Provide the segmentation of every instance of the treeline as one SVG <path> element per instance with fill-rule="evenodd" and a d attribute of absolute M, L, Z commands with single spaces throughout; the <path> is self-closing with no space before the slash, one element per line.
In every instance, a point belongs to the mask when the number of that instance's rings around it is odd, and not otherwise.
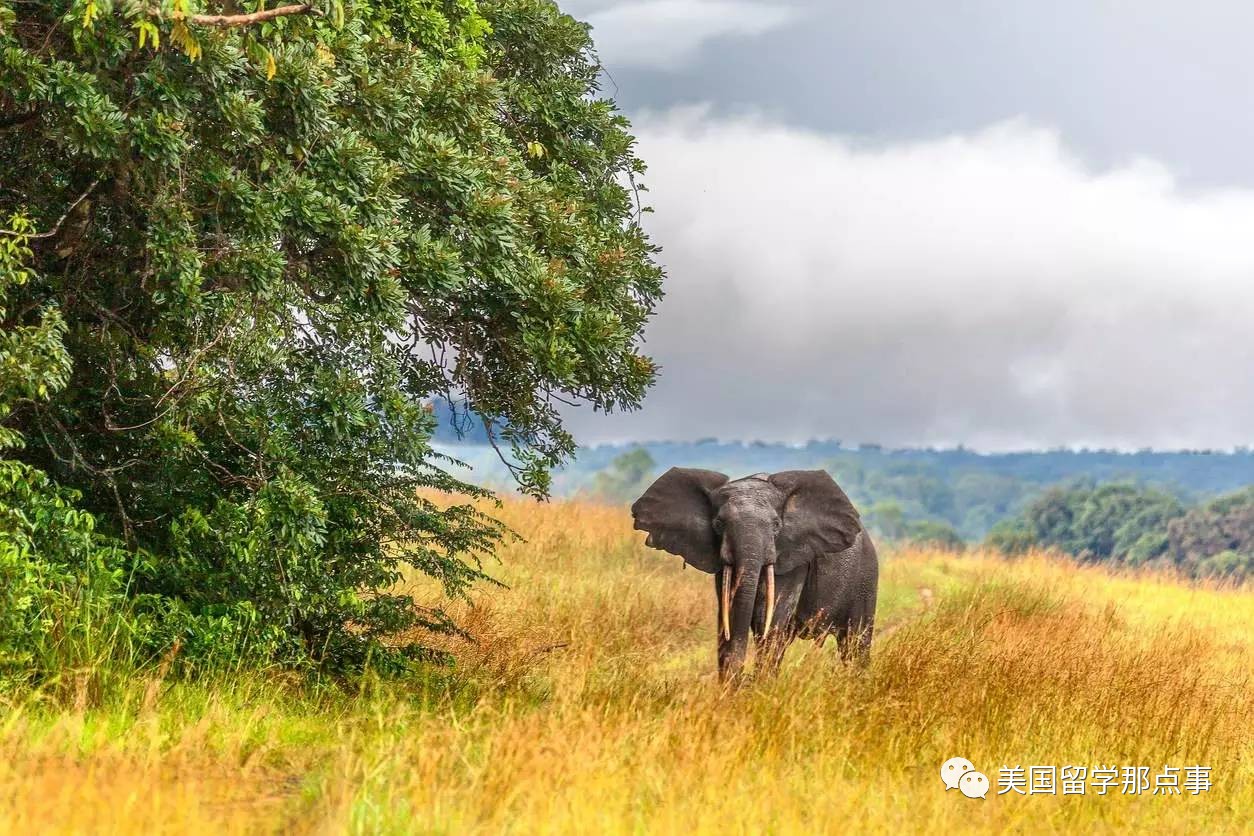
<path fill-rule="evenodd" d="M 1019 516 L 995 525 L 988 538 L 989 544 L 1012 554 L 1034 547 L 1055 548 L 1086 562 L 1111 562 L 1131 567 L 1150 566 L 1174 567 L 1190 577 L 1223 577 L 1242 580 L 1254 573 L 1254 486 L 1191 506 L 1162 491 L 1129 484 L 1090 484 L 1049 490 L 1029 504 Z"/>
<path fill-rule="evenodd" d="M 864 521 L 877 534 L 887 539 L 923 542 L 944 548 L 959 550 L 965 548 L 966 542 L 952 526 L 944 522 L 925 518 L 908 518 L 901 505 L 890 500 L 862 505 Z M 645 448 L 635 448 L 615 458 L 604 470 L 595 473 L 587 488 L 579 492 L 592 499 L 626 505 L 638 497 L 661 472 L 656 462 Z"/>
<path fill-rule="evenodd" d="M 591 494 L 613 502 L 631 501 L 655 476 L 672 466 L 705 467 L 736 476 L 791 469 L 825 468 L 834 475 L 876 529 L 893 538 L 919 533 L 925 526 L 933 537 L 943 529 L 970 543 L 983 539 L 997 522 L 1017 516 L 1048 489 L 1080 483 L 1127 483 L 1156 489 L 1185 507 L 1254 484 L 1254 456 L 1247 452 L 1133 452 L 1060 450 L 988 455 L 960 448 L 947 450 L 912 449 L 892 450 L 868 444 L 850 449 L 831 441 L 803 445 L 657 442 L 632 446 L 583 449 L 554 479 L 555 492 L 567 495 Z M 455 456 L 475 464 L 474 481 L 492 481 L 495 457 L 490 448 L 456 447 Z"/>
<path fill-rule="evenodd" d="M 1053 548 L 1087 562 L 1109 561 L 1129 566 L 1172 565 L 1191 577 L 1220 576 L 1242 578 L 1254 571 L 1254 485 L 1211 498 L 1191 498 L 1186 485 L 1176 483 L 1158 487 L 1125 480 L 1104 482 L 1080 476 L 1049 486 L 1006 472 L 982 472 L 969 462 L 951 472 L 920 456 L 899 457 L 880 451 L 848 451 L 821 463 L 793 463 L 792 467 L 823 467 L 834 475 L 857 504 L 868 527 L 884 540 L 921 542 L 956 550 L 979 540 L 1011 554 L 1034 548 Z M 609 502 L 630 503 L 665 469 L 644 446 L 622 452 L 575 493 Z M 721 466 L 701 463 L 739 476 L 769 468 L 739 466 L 733 461 Z M 1070 454 L 1076 462 L 1085 462 L 1083 454 Z M 1228 457 L 1239 462 L 1243 453 Z"/>

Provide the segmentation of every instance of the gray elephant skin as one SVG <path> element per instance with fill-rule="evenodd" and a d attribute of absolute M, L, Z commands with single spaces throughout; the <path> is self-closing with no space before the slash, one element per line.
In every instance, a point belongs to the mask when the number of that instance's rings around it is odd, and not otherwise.
<path fill-rule="evenodd" d="M 722 680 L 738 677 L 744 666 L 751 632 L 757 642 L 759 670 L 774 671 L 792 639 L 836 637 L 842 658 L 864 663 L 869 655 L 877 598 L 878 562 L 875 548 L 849 498 L 826 471 L 816 470 L 760 474 L 735 480 L 715 471 L 674 467 L 660 476 L 631 507 L 636 529 L 647 531 L 646 545 L 683 557 L 687 564 L 714 576 L 715 596 L 718 602 L 718 668 Z"/>

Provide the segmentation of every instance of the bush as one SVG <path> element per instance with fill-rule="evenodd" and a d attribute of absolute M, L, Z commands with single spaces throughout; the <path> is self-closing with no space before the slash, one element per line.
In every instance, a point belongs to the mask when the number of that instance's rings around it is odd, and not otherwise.
<path fill-rule="evenodd" d="M 1215 499 L 1191 510 L 1183 516 L 1170 522 L 1165 534 L 1172 559 L 1187 572 L 1198 575 L 1230 577 L 1240 580 L 1254 572 L 1254 487 Z"/>
<path fill-rule="evenodd" d="M 923 520 L 910 523 L 906 529 L 906 539 L 916 543 L 944 550 L 958 552 L 964 551 L 966 547 L 966 542 L 954 528 L 946 523 L 933 520 Z"/>
<path fill-rule="evenodd" d="M 0 682 L 20 681 L 29 684 L 45 681 L 63 671 L 80 670 L 100 666 L 119 653 L 129 656 L 132 647 L 143 644 L 147 637 L 136 635 L 138 623 L 126 617 L 129 606 L 125 596 L 126 572 L 131 556 L 117 542 L 97 534 L 93 517 L 75 507 L 76 494 L 53 486 L 45 474 L 14 461 L 0 461 Z"/>
<path fill-rule="evenodd" d="M 78 494 L 55 486 L 45 473 L 8 457 L 22 448 L 24 437 L 0 423 L 0 683 L 45 681 L 60 671 L 99 665 L 119 647 L 119 631 L 125 627 L 124 571 L 130 557 L 115 540 L 96 534 L 94 517 L 77 507 Z M 21 405 L 48 398 L 66 383 L 69 361 L 62 343 L 63 322 L 54 308 L 38 312 L 32 324 L 12 326 L 0 333 L 0 422 Z M 17 214 L 9 219 L 10 236 L 0 236 L 0 320 L 7 320 L 8 296 L 33 278 L 25 263 L 31 256 L 28 219 Z"/>
<path fill-rule="evenodd" d="M 1085 561 L 1117 561 L 1138 564 L 1161 557 L 1168 546 L 1163 534 L 1169 521 L 1183 515 L 1185 508 L 1177 498 L 1158 490 L 1120 482 L 1050 489 L 1029 504 L 1019 517 L 1001 522 L 989 533 L 988 544 L 1013 554 L 1034 547 L 1056 548 Z"/>
<path fill-rule="evenodd" d="M 1011 518 L 1000 521 L 993 526 L 985 539 L 985 543 L 990 547 L 1007 555 L 1020 555 L 1038 546 L 1037 533 L 1029 523 L 1021 518 Z"/>
<path fill-rule="evenodd" d="M 1086 561 L 1108 561 L 1133 566 L 1172 565 L 1191 577 L 1225 577 L 1240 581 L 1254 572 L 1254 488 L 1243 489 L 1188 509 L 1178 500 L 1157 490 L 1122 484 L 1051 489 L 1029 505 L 1020 517 L 1004 521 L 993 528 L 986 541 L 992 546 L 1013 555 L 1034 547 L 1053 547 Z"/>
<path fill-rule="evenodd" d="M 588 492 L 592 498 L 603 502 L 628 504 L 635 501 L 649 486 L 657 474 L 657 464 L 645 448 L 636 448 L 614 458 L 606 468 L 595 474 Z"/>

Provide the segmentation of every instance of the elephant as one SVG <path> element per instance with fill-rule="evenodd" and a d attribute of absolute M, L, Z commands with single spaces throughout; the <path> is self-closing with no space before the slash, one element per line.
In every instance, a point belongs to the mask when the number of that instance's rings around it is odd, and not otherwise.
<path fill-rule="evenodd" d="M 836 636 L 842 660 L 865 664 L 869 658 L 877 599 L 878 565 L 876 550 L 854 506 L 832 477 L 824 470 L 800 470 L 758 474 L 735 480 L 712 470 L 673 467 L 657 479 L 631 507 L 635 529 L 647 532 L 646 545 L 682 557 L 687 564 L 713 575 L 718 608 L 718 670 L 721 681 L 742 677 L 751 630 L 757 643 L 759 670 L 774 673 L 792 639 Z"/>

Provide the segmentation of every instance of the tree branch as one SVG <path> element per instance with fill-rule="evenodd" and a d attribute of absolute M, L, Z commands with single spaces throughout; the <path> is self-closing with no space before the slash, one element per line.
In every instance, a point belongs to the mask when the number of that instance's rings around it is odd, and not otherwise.
<path fill-rule="evenodd" d="M 56 236 L 67 219 L 74 211 L 91 193 L 98 185 L 102 178 L 98 176 L 70 205 L 56 222 L 51 229 L 41 233 L 25 235 L 28 240 L 41 240 Z M 19 236 L 24 234 L 12 230 L 0 229 L 0 234 L 15 236 Z"/>
<path fill-rule="evenodd" d="M 322 13 L 308 4 L 295 4 L 247 14 L 227 15 L 210 15 L 200 14 L 183 16 L 184 19 L 193 24 L 205 26 L 213 26 L 221 28 L 230 28 L 251 25 L 264 22 L 285 16 L 307 14 L 321 17 Z"/>

